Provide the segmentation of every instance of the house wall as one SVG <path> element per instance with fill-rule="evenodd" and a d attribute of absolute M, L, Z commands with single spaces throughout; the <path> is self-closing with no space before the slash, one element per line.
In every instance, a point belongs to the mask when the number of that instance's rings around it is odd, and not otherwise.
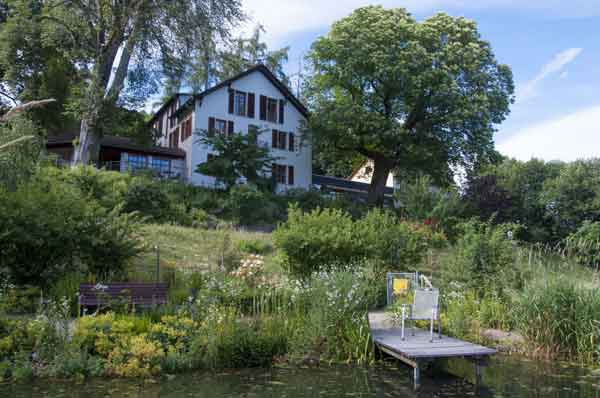
<path fill-rule="evenodd" d="M 369 160 L 363 164 L 360 169 L 353 174 L 350 179 L 353 181 L 365 183 L 370 184 L 372 177 L 374 165 L 372 160 Z M 393 173 L 389 173 L 388 177 L 386 181 L 386 186 L 389 187 L 394 188 L 394 177 Z"/>
<path fill-rule="evenodd" d="M 308 142 L 301 137 L 300 126 L 303 116 L 288 100 L 284 107 L 284 124 L 279 124 L 260 120 L 260 94 L 278 100 L 286 98 L 259 70 L 234 81 L 231 85 L 231 89 L 255 93 L 255 110 L 253 118 L 228 114 L 228 108 L 229 94 L 228 87 L 224 87 L 209 94 L 201 100 L 196 101 L 195 110 L 194 131 L 208 130 L 208 121 L 210 117 L 234 122 L 234 133 L 247 134 L 249 125 L 256 125 L 261 132 L 258 139 L 260 143 L 268 146 L 272 156 L 279 158 L 276 163 L 288 166 L 294 166 L 294 185 L 288 185 L 278 184 L 277 188 L 279 192 L 298 187 L 306 189 L 310 187 L 312 179 L 312 156 L 311 147 Z M 183 143 L 189 160 L 190 181 L 197 185 L 214 186 L 215 178 L 193 172 L 199 163 L 206 162 L 208 154 L 213 153 L 210 147 L 203 145 L 192 139 L 191 143 Z M 294 151 L 276 149 L 272 148 L 272 129 L 294 133 L 298 149 Z"/>

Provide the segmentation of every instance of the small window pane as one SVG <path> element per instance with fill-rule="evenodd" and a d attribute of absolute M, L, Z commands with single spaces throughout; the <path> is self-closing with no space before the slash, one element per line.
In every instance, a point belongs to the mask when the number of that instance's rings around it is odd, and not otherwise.
<path fill-rule="evenodd" d="M 246 94 L 247 93 L 243 92 L 236 91 L 234 97 L 234 113 L 237 115 L 242 116 L 246 116 Z"/>
<path fill-rule="evenodd" d="M 272 98 L 268 98 L 267 101 L 267 120 L 271 122 L 277 122 L 277 100 L 276 100 Z"/>
<path fill-rule="evenodd" d="M 152 160 L 151 165 L 152 169 L 159 171 L 161 173 L 168 173 L 170 170 L 170 161 L 169 159 L 165 159 L 153 157 Z"/>
<path fill-rule="evenodd" d="M 142 169 L 146 168 L 147 166 L 148 161 L 146 156 L 142 155 L 138 155 L 130 154 L 128 158 L 129 167 L 131 170 Z"/>
<path fill-rule="evenodd" d="M 227 130 L 227 124 L 225 120 L 216 119 L 215 124 L 215 129 L 218 133 L 225 134 Z"/>

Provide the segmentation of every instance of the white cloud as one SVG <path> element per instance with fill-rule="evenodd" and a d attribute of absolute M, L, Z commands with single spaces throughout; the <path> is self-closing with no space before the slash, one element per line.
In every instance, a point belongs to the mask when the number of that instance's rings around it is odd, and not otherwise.
<path fill-rule="evenodd" d="M 543 159 L 548 161 L 555 160 L 571 161 L 583 158 L 600 157 L 600 105 L 587 108 L 559 118 L 530 126 L 519 131 L 497 144 L 497 148 L 502 154 L 522 160 L 528 160 L 533 157 Z"/>
<path fill-rule="evenodd" d="M 538 89 L 542 82 L 549 77 L 564 70 L 564 68 L 576 58 L 582 52 L 583 48 L 570 48 L 555 55 L 549 62 L 545 64 L 535 77 L 524 84 L 517 91 L 516 97 L 518 102 L 522 102 L 534 98 L 537 94 Z M 562 78 L 566 77 L 566 71 L 559 75 Z"/>
<path fill-rule="evenodd" d="M 336 20 L 348 15 L 356 8 L 374 3 L 368 0 L 243 0 L 243 6 L 245 10 L 255 21 L 264 25 L 267 31 L 267 41 L 271 44 L 279 44 L 288 35 L 294 33 L 326 29 Z M 567 2 L 563 0 L 406 0 L 381 0 L 376 3 L 388 7 L 406 7 L 410 12 L 420 15 L 429 15 L 439 11 L 461 14 L 462 12 L 475 10 L 479 11 L 488 10 L 493 11 L 528 12 L 538 16 L 558 17 L 563 18 L 593 16 L 600 16 L 600 1 L 584 0 L 571 0 Z"/>

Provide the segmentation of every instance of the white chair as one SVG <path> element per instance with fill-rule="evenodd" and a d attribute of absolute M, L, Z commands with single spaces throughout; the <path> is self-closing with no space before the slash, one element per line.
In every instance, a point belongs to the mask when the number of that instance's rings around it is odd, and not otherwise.
<path fill-rule="evenodd" d="M 441 323 L 439 319 L 438 304 L 439 306 L 439 290 L 430 288 L 418 288 L 414 290 L 414 297 L 412 305 L 407 304 L 403 304 L 401 309 L 402 313 L 401 322 L 401 336 L 402 340 L 405 340 L 405 321 L 430 320 L 430 342 L 433 342 L 434 322 L 438 322 L 438 337 L 442 339 L 441 330 Z M 414 326 L 413 324 L 412 335 L 414 335 Z"/>

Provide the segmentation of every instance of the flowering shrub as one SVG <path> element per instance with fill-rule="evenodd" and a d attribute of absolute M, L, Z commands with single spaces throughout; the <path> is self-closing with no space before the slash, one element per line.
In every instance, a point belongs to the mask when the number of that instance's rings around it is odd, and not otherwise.
<path fill-rule="evenodd" d="M 256 254 L 251 254 L 243 258 L 241 262 L 239 267 L 235 270 L 230 273 L 236 277 L 241 279 L 250 285 L 255 286 L 258 282 L 263 273 L 264 267 L 264 257 L 260 255 Z"/>
<path fill-rule="evenodd" d="M 310 279 L 295 283 L 292 288 L 291 300 L 294 308 L 288 312 L 297 316 L 291 322 L 295 325 L 291 326 L 293 355 L 320 355 L 332 360 L 339 360 L 363 362 L 369 360 L 371 353 L 370 349 L 368 324 L 366 317 L 368 309 L 377 301 L 382 292 L 377 289 L 370 272 L 363 270 L 362 264 L 349 264 L 337 271 L 324 271 L 314 274 Z"/>
<path fill-rule="evenodd" d="M 148 377 L 160 373 L 161 369 L 160 363 L 165 354 L 163 349 L 155 342 L 149 340 L 145 334 L 130 336 L 121 341 L 112 349 L 107 358 L 107 371 L 111 374 L 123 377 Z"/>
<path fill-rule="evenodd" d="M 162 317 L 160 322 L 151 325 L 148 337 L 149 339 L 158 343 L 166 351 L 177 353 L 185 352 L 188 350 L 192 340 L 199 326 L 198 322 L 191 319 L 180 314 L 178 315 L 167 315 Z"/>

